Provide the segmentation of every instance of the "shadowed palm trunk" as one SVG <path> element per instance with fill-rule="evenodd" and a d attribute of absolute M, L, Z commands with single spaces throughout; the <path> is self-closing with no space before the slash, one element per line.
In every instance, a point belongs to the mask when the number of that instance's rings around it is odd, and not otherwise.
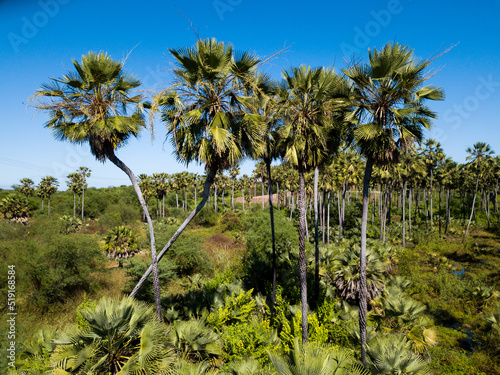
<path fill-rule="evenodd" d="M 319 224 L 318 201 L 318 186 L 319 172 L 319 168 L 317 165 L 314 170 L 314 192 L 313 190 L 314 198 L 314 211 L 315 233 L 315 268 L 314 291 L 314 304 L 315 306 L 319 298 Z"/>
<path fill-rule="evenodd" d="M 370 182 L 373 165 L 373 161 L 371 158 L 367 158 L 363 183 L 363 206 L 361 228 L 360 268 L 360 281 L 359 304 L 359 320 L 360 330 L 361 352 L 361 361 L 366 368 L 366 338 L 367 316 L 367 296 L 366 273 L 366 251 L 367 231 L 367 227 L 369 195 L 369 182 Z"/>
<path fill-rule="evenodd" d="M 160 288 L 158 266 L 157 262 L 158 262 L 156 251 L 155 239 L 152 221 L 145 201 L 134 174 L 132 172 L 120 159 L 118 159 L 114 153 L 108 153 L 107 157 L 110 161 L 127 174 L 132 183 L 134 189 L 141 205 L 148 224 L 151 242 L 152 262 L 151 267 L 153 271 L 153 285 L 156 308 L 156 312 L 158 319 L 162 319 L 160 296 Z"/>
<path fill-rule="evenodd" d="M 209 171 L 207 175 L 202 196 L 202 200 L 190 214 L 168 242 L 163 248 L 158 255 L 157 260 L 159 262 L 163 256 L 180 235 L 193 218 L 194 218 L 205 205 L 207 201 L 210 194 L 210 187 L 214 181 L 215 175 L 215 171 Z M 144 274 L 139 281 L 130 294 L 133 298 L 137 293 L 153 270 L 153 265 L 151 265 Z"/>
<path fill-rule="evenodd" d="M 298 200 L 299 216 L 299 264 L 300 286 L 302 320 L 302 342 L 306 343 L 308 338 L 307 315 L 307 288 L 306 265 L 305 243 L 306 227 L 306 212 L 305 189 L 305 184 L 304 171 L 299 166 L 299 196 Z"/>
<path fill-rule="evenodd" d="M 270 217 L 271 225 L 272 247 L 272 288 L 271 311 L 271 315 L 274 319 L 274 311 L 276 296 L 276 259 L 275 236 L 274 220 L 273 205 L 273 195 L 271 173 L 271 166 L 270 159 L 268 162 L 266 159 L 266 164 L 268 183 L 268 196 Z"/>

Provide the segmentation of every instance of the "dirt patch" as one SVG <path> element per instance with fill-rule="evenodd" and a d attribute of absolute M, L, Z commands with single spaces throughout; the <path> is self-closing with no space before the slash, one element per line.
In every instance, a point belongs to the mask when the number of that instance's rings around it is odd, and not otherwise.
<path fill-rule="evenodd" d="M 207 254 L 212 260 L 217 271 L 224 270 L 228 267 L 237 266 L 241 261 L 243 257 L 245 249 L 244 245 L 225 235 L 220 233 L 217 233 L 205 239 L 203 246 Z"/>

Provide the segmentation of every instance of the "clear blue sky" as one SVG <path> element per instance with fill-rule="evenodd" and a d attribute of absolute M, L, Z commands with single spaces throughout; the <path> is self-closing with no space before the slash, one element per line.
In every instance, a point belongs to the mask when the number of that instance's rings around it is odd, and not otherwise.
<path fill-rule="evenodd" d="M 56 141 L 44 126 L 47 116 L 25 107 L 27 100 L 40 85 L 65 73 L 73 58 L 78 59 L 89 51 L 107 51 L 113 59 L 121 60 L 131 51 L 124 69 L 142 79 L 144 89 L 159 90 L 167 86 L 170 78 L 168 49 L 194 45 L 196 37 L 189 23 L 181 12 L 192 21 L 201 38 L 213 37 L 233 44 L 236 49 L 253 51 L 261 57 L 268 57 L 286 45 L 291 47 L 287 51 L 264 68 L 275 78 L 279 78 L 282 69 L 303 64 L 314 66 L 334 66 L 338 71 L 346 66 L 345 59 L 366 60 L 368 47 L 381 48 L 387 41 L 395 41 L 410 46 L 418 57 L 430 58 L 456 44 L 455 48 L 433 62 L 432 69 L 436 73 L 429 82 L 446 89 L 446 101 L 430 104 L 440 115 L 428 137 L 436 138 L 442 145 L 446 154 L 458 162 L 465 162 L 465 149 L 478 141 L 488 142 L 496 152 L 500 153 L 499 119 L 498 110 L 500 102 L 500 0 L 467 1 L 463 0 L 448 1 L 408 0 L 339 2 L 325 1 L 296 1 L 278 2 L 255 0 L 118 1 L 104 0 L 0 0 L 0 63 L 1 89 L 0 188 L 8 188 L 27 176 L 38 184 L 42 176 L 51 175 L 59 179 L 61 189 L 66 189 L 65 176 L 83 165 L 91 168 L 90 186 L 101 187 L 130 184 L 125 174 L 109 162 L 101 164 L 94 160 L 87 146 L 78 146 Z M 157 120 L 155 142 L 145 130 L 139 140 L 133 140 L 117 154 L 136 174 L 160 172 L 174 173 L 185 169 L 184 165 L 176 163 L 169 143 L 164 143 L 165 128 Z M 253 163 L 246 161 L 242 168 L 242 173 L 252 173 Z M 188 170 L 201 173 L 203 169 L 194 165 Z"/>

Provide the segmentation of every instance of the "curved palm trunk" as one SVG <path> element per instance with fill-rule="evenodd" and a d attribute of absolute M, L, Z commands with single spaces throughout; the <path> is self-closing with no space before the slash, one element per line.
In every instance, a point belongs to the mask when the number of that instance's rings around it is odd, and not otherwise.
<path fill-rule="evenodd" d="M 273 195 L 271 173 L 271 166 L 270 159 L 268 162 L 266 159 L 266 164 L 268 183 L 268 197 L 270 217 L 271 225 L 272 247 L 272 287 L 271 310 L 271 315 L 274 319 L 274 309 L 276 297 L 276 258 L 275 235 L 274 221 L 273 204 Z"/>
<path fill-rule="evenodd" d="M 363 183 L 363 206 L 361 228 L 361 238 L 360 261 L 360 282 L 359 305 L 359 319 L 361 348 L 361 361 L 366 368 L 366 338 L 367 316 L 367 296 L 366 273 L 366 251 L 367 229 L 369 194 L 369 184 L 373 167 L 373 161 L 371 158 L 367 158 Z"/>
<path fill-rule="evenodd" d="M 305 189 L 305 184 L 304 171 L 299 167 L 299 189 L 298 206 L 299 212 L 299 266 L 300 288 L 301 301 L 302 323 L 302 342 L 305 344 L 308 338 L 307 315 L 307 288 L 306 265 L 305 245 L 306 225 L 306 212 Z"/>
<path fill-rule="evenodd" d="M 466 229 L 462 243 L 463 241 L 464 243 L 468 234 L 468 233 L 472 218 L 474 214 L 475 201 L 476 199 L 478 187 L 479 177 L 479 173 L 478 171 L 477 176 L 475 190 L 475 191 L 472 204 L 471 213 Z"/>
<path fill-rule="evenodd" d="M 157 259 L 158 263 L 164 255 L 190 222 L 199 212 L 205 205 L 210 195 L 210 187 L 214 181 L 215 175 L 215 171 L 210 171 L 207 175 L 205 183 L 201 201 L 190 214 L 174 234 L 169 241 L 163 248 L 158 255 Z M 130 294 L 130 296 L 134 297 L 142 286 L 153 270 L 153 265 L 151 265 L 144 274 L 139 281 Z"/>
<path fill-rule="evenodd" d="M 319 227 L 318 198 L 318 186 L 319 172 L 319 168 L 317 165 L 314 170 L 314 192 L 313 190 L 314 198 L 313 196 L 314 204 L 314 211 L 315 233 L 315 268 L 314 291 L 314 303 L 315 305 L 319 298 Z"/>
<path fill-rule="evenodd" d="M 127 174 L 132 183 L 134 189 L 138 198 L 146 218 L 148 224 L 151 244 L 152 260 L 151 267 L 153 271 L 153 285 L 156 308 L 156 312 L 158 319 L 162 319 L 160 296 L 160 287 L 158 266 L 157 262 L 158 262 L 156 251 L 155 239 L 152 221 L 144 198 L 138 184 L 135 176 L 129 168 L 119 159 L 118 159 L 114 153 L 109 153 L 107 156 L 110 161 Z"/>

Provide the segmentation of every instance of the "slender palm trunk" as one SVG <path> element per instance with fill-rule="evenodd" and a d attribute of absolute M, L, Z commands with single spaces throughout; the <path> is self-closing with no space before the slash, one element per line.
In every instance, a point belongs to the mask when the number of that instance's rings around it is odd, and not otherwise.
<path fill-rule="evenodd" d="M 478 187 L 479 177 L 479 173 L 478 171 L 477 176 L 475 190 L 475 191 L 472 204 L 471 213 L 466 229 L 462 243 L 463 241 L 464 243 L 468 234 L 469 229 L 474 212 L 475 201 L 476 199 Z"/>
<path fill-rule="evenodd" d="M 442 187 L 440 187 L 438 193 L 439 194 L 438 199 L 438 208 L 439 226 L 439 234 L 441 237 L 442 233 L 442 222 L 441 217 L 442 219 L 441 210 L 441 203 Z"/>
<path fill-rule="evenodd" d="M 273 195 L 271 173 L 271 161 L 266 159 L 266 164 L 268 183 L 268 197 L 270 217 L 271 225 L 272 247 L 272 287 L 271 310 L 271 315 L 274 319 L 274 309 L 276 298 L 276 258 L 275 235 L 274 221 L 273 204 Z"/>
<path fill-rule="evenodd" d="M 162 319 L 160 295 L 160 287 L 156 248 L 155 239 L 152 221 L 144 198 L 138 184 L 135 176 L 132 172 L 115 154 L 111 152 L 107 156 L 110 161 L 127 174 L 132 184 L 140 203 L 144 213 L 145 214 L 149 229 L 152 258 L 152 263 L 150 267 L 153 272 L 153 285 L 156 308 L 156 312 L 158 319 Z M 131 295 L 135 297 L 135 294 Z"/>
<path fill-rule="evenodd" d="M 445 230 L 445 234 L 447 233 L 449 224 L 450 224 L 450 190 L 451 189 L 447 188 L 446 207 L 446 215 Z"/>
<path fill-rule="evenodd" d="M 84 177 L 82 188 L 82 193 L 81 210 L 81 217 L 82 223 L 84 220 L 84 200 L 85 184 L 85 179 Z"/>
<path fill-rule="evenodd" d="M 215 175 L 215 171 L 209 171 L 207 175 L 205 183 L 201 202 L 199 204 L 190 214 L 174 234 L 169 241 L 163 248 L 158 255 L 157 259 L 158 263 L 164 255 L 190 222 L 199 212 L 205 205 L 210 195 L 210 187 L 214 181 Z M 153 265 L 151 265 L 143 275 L 139 281 L 130 294 L 133 298 L 137 293 L 153 270 Z"/>
<path fill-rule="evenodd" d="M 299 196 L 298 200 L 299 212 L 299 264 L 300 286 L 302 320 L 302 342 L 305 344 L 308 338 L 307 315 L 307 288 L 306 265 L 305 243 L 306 225 L 307 227 L 306 218 L 305 184 L 304 171 L 299 166 Z"/>
<path fill-rule="evenodd" d="M 73 216 L 76 217 L 76 194 L 74 191 L 74 205 Z"/>
<path fill-rule="evenodd" d="M 342 201 L 340 206 L 339 221 L 339 227 L 338 244 L 340 247 L 340 244 L 343 232 L 344 227 L 345 207 L 345 201 L 347 186 L 346 182 L 345 181 L 342 185 Z"/>
<path fill-rule="evenodd" d="M 314 291 L 314 300 L 316 305 L 319 298 L 319 223 L 318 200 L 318 186 L 319 172 L 319 168 L 317 165 L 314 170 L 314 192 L 313 190 L 314 198 L 314 211 L 315 233 L 315 268 Z"/>
<path fill-rule="evenodd" d="M 373 165 L 373 161 L 371 158 L 367 158 L 363 183 L 363 206 L 361 228 L 361 238 L 360 261 L 360 282 L 359 305 L 359 320 L 360 330 L 361 352 L 361 361 L 366 368 L 366 338 L 367 316 L 367 296 L 366 273 L 366 249 L 367 227 L 369 196 L 369 186 Z"/>
<path fill-rule="evenodd" d="M 406 244 L 405 241 L 406 231 L 405 224 L 406 226 L 405 213 L 405 208 L 406 201 L 405 203 L 406 193 L 406 180 L 404 180 L 402 186 L 402 244 L 403 248 L 404 248 Z"/>
<path fill-rule="evenodd" d="M 327 244 L 330 244 L 330 191 L 328 191 L 327 206 L 327 222 L 326 226 L 327 236 Z"/>

